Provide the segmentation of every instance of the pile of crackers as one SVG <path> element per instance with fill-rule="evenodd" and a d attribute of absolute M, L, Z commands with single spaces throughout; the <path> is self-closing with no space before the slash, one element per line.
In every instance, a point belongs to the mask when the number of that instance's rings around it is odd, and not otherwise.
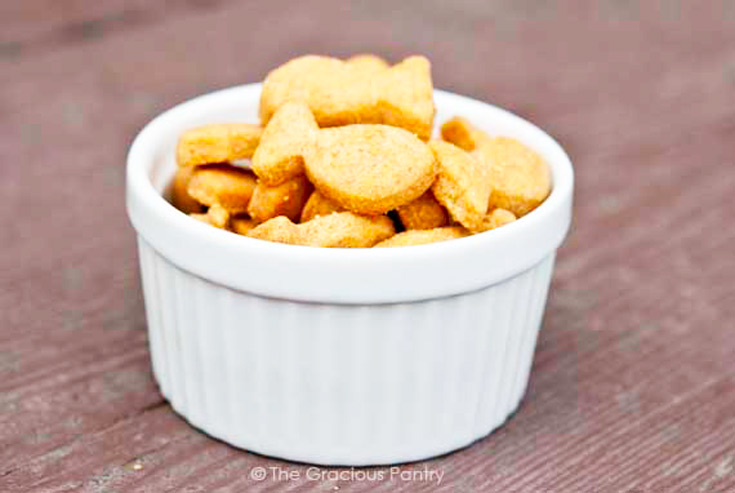
<path fill-rule="evenodd" d="M 549 167 L 536 152 L 513 138 L 488 135 L 462 117 L 455 117 L 441 125 L 441 139 L 431 139 L 435 112 L 430 64 L 426 57 L 412 56 L 392 66 L 375 55 L 360 55 L 344 60 L 320 56 L 303 56 L 290 61 L 270 72 L 263 84 L 260 105 L 260 124 L 236 123 L 212 124 L 184 131 L 177 145 L 178 170 L 172 184 L 172 203 L 183 212 L 210 225 L 261 240 L 317 247 L 389 247 L 415 245 L 459 238 L 501 227 L 527 214 L 544 201 L 552 189 Z"/>

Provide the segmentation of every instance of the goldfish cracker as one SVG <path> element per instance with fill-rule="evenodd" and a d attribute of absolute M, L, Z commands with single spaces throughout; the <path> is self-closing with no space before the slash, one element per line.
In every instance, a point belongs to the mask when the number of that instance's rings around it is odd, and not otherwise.
<path fill-rule="evenodd" d="M 490 194 L 490 183 L 482 166 L 472 155 L 452 144 L 443 141 L 433 140 L 428 144 L 436 157 L 439 168 L 438 176 L 432 187 L 432 191 L 437 200 L 448 210 L 453 219 L 473 232 L 481 230 Z"/>
<path fill-rule="evenodd" d="M 278 216 L 286 216 L 293 221 L 297 221 L 306 202 L 313 189 L 311 184 L 304 175 L 299 175 L 281 184 L 274 186 L 268 186 L 260 180 L 256 186 L 247 210 L 251 218 L 260 223 Z"/>
<path fill-rule="evenodd" d="M 226 209 L 219 204 L 214 204 L 208 208 L 207 214 L 210 224 L 216 227 L 223 229 L 228 229 L 230 214 L 227 209 Z"/>
<path fill-rule="evenodd" d="M 193 128 L 186 131 L 180 137 L 177 148 L 177 161 L 179 166 L 196 166 L 206 164 L 212 164 L 228 162 L 251 158 L 260 140 L 262 129 L 259 125 L 236 123 L 228 123 L 226 124 L 214 124 Z"/>
<path fill-rule="evenodd" d="M 342 60 L 321 56 L 304 56 L 290 61 L 270 72 L 263 84 L 259 110 L 262 125 L 216 123 L 184 131 L 177 145 L 178 170 L 171 186 L 171 201 L 177 208 L 208 224 L 252 238 L 303 246 L 349 248 L 408 246 L 449 240 L 502 227 L 534 209 L 551 193 L 551 170 L 536 152 L 511 137 L 492 137 L 461 116 L 446 121 L 441 128 L 442 140 L 430 140 L 435 110 L 430 65 L 425 57 L 411 56 L 392 66 L 378 56 L 366 54 Z M 234 161 L 251 158 L 248 170 L 231 165 Z"/>
<path fill-rule="evenodd" d="M 516 220 L 516 216 L 510 211 L 500 208 L 496 208 L 485 215 L 480 231 L 486 231 L 497 228 L 510 223 Z"/>
<path fill-rule="evenodd" d="M 241 235 L 245 235 L 255 227 L 258 225 L 253 219 L 246 215 L 238 215 L 230 218 L 230 230 L 236 233 Z"/>
<path fill-rule="evenodd" d="M 187 190 L 189 182 L 195 168 L 193 167 L 180 167 L 177 170 L 172 183 L 171 190 L 171 202 L 175 207 L 185 213 L 202 213 L 204 209 L 203 205 L 190 196 Z"/>
<path fill-rule="evenodd" d="M 322 247 L 367 248 L 394 235 L 395 231 L 392 220 L 386 216 L 362 216 L 347 212 L 338 212 L 318 217 L 298 225 L 305 245 L 309 246 Z"/>
<path fill-rule="evenodd" d="M 468 120 L 462 117 L 454 117 L 443 124 L 441 128 L 442 139 L 457 146 L 466 151 L 474 151 L 478 146 L 487 141 L 491 140 L 491 137 L 468 121 Z"/>
<path fill-rule="evenodd" d="M 318 127 L 308 106 L 302 103 L 292 102 L 287 102 L 278 109 L 264 130 L 258 146 L 253 156 L 251 168 L 264 183 L 270 186 L 277 185 L 304 172 L 304 154 L 314 140 Z"/>
<path fill-rule="evenodd" d="M 404 128 L 425 140 L 430 137 L 435 110 L 429 61 L 425 57 L 412 56 L 393 66 L 383 70 L 379 69 L 375 58 L 368 60 L 364 57 L 347 61 L 321 56 L 309 55 L 294 59 L 270 72 L 263 83 L 260 104 L 261 123 L 267 124 L 279 107 L 289 101 L 303 102 L 308 105 L 320 127 L 338 126 L 356 123 L 385 124 Z"/>
<path fill-rule="evenodd" d="M 317 247 L 348 248 L 368 248 L 385 239 L 394 235 L 395 231 L 392 221 L 386 216 L 361 216 L 348 212 L 336 212 L 331 214 L 320 216 L 301 224 L 295 224 L 282 215 L 262 224 L 251 231 L 248 236 L 271 241 Z"/>
<path fill-rule="evenodd" d="M 211 206 L 206 213 L 191 213 L 190 216 L 209 225 L 222 229 L 228 229 L 230 215 L 228 211 L 216 203 L 215 205 Z"/>
<path fill-rule="evenodd" d="M 400 128 L 384 125 L 359 124 L 320 130 L 314 148 L 306 160 L 306 173 L 319 192 L 345 209 L 359 214 L 374 215 L 382 214 L 419 197 L 429 188 L 436 175 L 435 159 L 430 149 L 414 135 Z"/>
<path fill-rule="evenodd" d="M 252 229 L 247 234 L 249 237 L 273 242 L 291 244 L 302 244 L 300 233 L 296 225 L 287 216 L 278 216 L 264 222 Z"/>
<path fill-rule="evenodd" d="M 333 212 L 342 212 L 344 209 L 332 201 L 323 196 L 317 189 L 310 196 L 303 208 L 301 215 L 300 222 L 306 222 L 318 216 L 330 214 Z"/>
<path fill-rule="evenodd" d="M 376 248 L 410 246 L 444 241 L 468 236 L 471 232 L 460 226 L 449 226 L 430 229 L 420 229 L 408 230 L 397 234 L 375 245 Z"/>
<path fill-rule="evenodd" d="M 515 139 L 507 137 L 491 137 L 462 117 L 455 117 L 442 125 L 442 135 L 443 139 L 473 153 L 485 167 L 492 187 L 492 191 L 488 205 L 489 209 L 503 208 L 520 217 L 531 211 L 547 198 L 551 189 L 551 176 L 547 165 L 537 153 Z"/>
<path fill-rule="evenodd" d="M 497 137 L 478 146 L 475 152 L 479 159 L 485 163 L 492 189 L 488 204 L 489 209 L 500 208 L 510 211 L 517 217 L 521 217 L 537 207 L 546 199 L 551 190 L 551 175 L 548 166 L 538 154 L 517 140 L 506 137 Z"/>
<path fill-rule="evenodd" d="M 256 178 L 250 171 L 237 167 L 225 165 L 214 166 L 197 167 L 193 172 L 188 184 L 187 191 L 190 196 L 204 205 L 211 206 L 217 204 L 232 214 L 245 212 L 256 187 Z"/>
<path fill-rule="evenodd" d="M 401 223 L 406 230 L 421 229 L 432 229 L 447 225 L 449 220 L 447 212 L 441 204 L 436 199 L 430 190 L 413 201 L 397 208 L 397 213 Z"/>
<path fill-rule="evenodd" d="M 404 128 L 412 132 L 424 141 L 428 141 L 431 136 L 435 111 L 433 100 L 433 87 L 431 77 L 431 67 L 427 58 L 419 56 L 412 56 L 393 66 L 376 78 L 374 91 L 378 94 L 377 115 L 369 122 L 383 123 Z"/>

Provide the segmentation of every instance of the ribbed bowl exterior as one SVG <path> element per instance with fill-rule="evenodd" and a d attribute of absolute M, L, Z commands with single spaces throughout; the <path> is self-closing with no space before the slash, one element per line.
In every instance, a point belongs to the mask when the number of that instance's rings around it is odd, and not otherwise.
<path fill-rule="evenodd" d="M 162 392 L 176 411 L 196 427 L 235 446 L 267 455 L 309 463 L 336 465 L 379 465 L 419 460 L 459 449 L 495 430 L 518 407 L 526 388 L 553 268 L 554 252 L 530 269 L 500 283 L 472 292 L 430 300 L 396 304 L 348 305 L 297 302 L 249 294 L 210 282 L 175 266 L 139 237 L 139 249 L 154 373 Z"/>

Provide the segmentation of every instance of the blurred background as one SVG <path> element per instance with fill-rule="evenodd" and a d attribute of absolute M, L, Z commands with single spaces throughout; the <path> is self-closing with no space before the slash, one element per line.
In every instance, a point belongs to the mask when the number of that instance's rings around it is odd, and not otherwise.
<path fill-rule="evenodd" d="M 671 486 L 714 470 L 734 443 L 735 346 L 730 331 L 734 314 L 735 230 L 735 1 L 674 1 L 418 0 L 414 1 L 58 0 L 2 0 L 0 6 L 0 240 L 4 254 L 0 258 L 0 474 L 21 481 L 83 477 L 86 472 L 61 472 L 42 458 L 77 438 L 136 416 L 153 416 L 148 433 L 162 449 L 175 436 L 189 436 L 189 457 L 202 450 L 241 460 L 234 452 L 196 434 L 171 416 L 156 414 L 163 404 L 150 377 L 134 235 L 124 211 L 124 171 L 127 148 L 139 129 L 160 112 L 191 97 L 228 86 L 262 80 L 268 71 L 291 58 L 308 53 L 344 56 L 372 51 L 394 62 L 413 53 L 431 58 L 435 86 L 496 104 L 526 117 L 554 135 L 570 153 L 578 174 L 574 229 L 561 252 L 526 407 L 492 442 L 495 465 L 480 469 L 465 485 L 492 484 L 501 492 L 505 481 L 532 468 L 539 482 L 555 480 L 563 492 L 580 484 L 569 468 L 576 456 L 555 451 L 585 443 L 599 452 L 597 467 L 612 474 L 633 460 L 650 463 L 649 471 L 638 471 L 637 482 Z M 123 438 L 104 455 L 88 443 L 71 455 L 98 469 L 123 462 L 139 449 Z M 660 476 L 665 458 L 645 451 L 651 439 L 683 461 L 674 473 Z M 615 427 L 629 446 L 621 456 L 609 442 L 584 442 Z M 489 449 L 476 447 L 444 460 L 461 461 Z M 517 457 L 543 457 L 534 465 Z M 656 423 L 673 423 L 674 427 L 658 430 Z M 712 462 L 701 461 L 703 446 Z M 681 397 L 682 389 L 699 390 Z"/>

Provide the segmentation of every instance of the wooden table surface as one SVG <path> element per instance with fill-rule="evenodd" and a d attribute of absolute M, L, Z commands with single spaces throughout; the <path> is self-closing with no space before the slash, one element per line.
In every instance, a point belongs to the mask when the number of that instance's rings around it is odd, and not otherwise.
<path fill-rule="evenodd" d="M 32 0 L 0 2 L 0 243 L 0 491 L 256 491 L 735 492 L 735 34 L 735 1 L 661 2 L 428 1 L 242 2 L 223 0 Z M 553 133 L 568 150 L 576 166 L 577 186 L 574 228 L 561 250 L 527 395 L 521 410 L 498 432 L 466 449 L 435 460 L 400 467 L 400 472 L 428 470 L 444 474 L 441 483 L 393 477 L 382 481 L 334 476 L 348 470 L 321 469 L 324 479 L 312 480 L 306 467 L 235 450 L 192 429 L 167 406 L 152 380 L 134 234 L 124 211 L 124 158 L 135 131 L 160 111 L 203 92 L 260 79 L 271 68 L 296 55 L 311 52 L 342 56 L 369 50 L 394 60 L 418 52 L 432 58 L 436 86 L 492 102 L 525 116 Z M 249 471 L 258 466 L 290 473 L 294 479 L 252 480 Z"/>

